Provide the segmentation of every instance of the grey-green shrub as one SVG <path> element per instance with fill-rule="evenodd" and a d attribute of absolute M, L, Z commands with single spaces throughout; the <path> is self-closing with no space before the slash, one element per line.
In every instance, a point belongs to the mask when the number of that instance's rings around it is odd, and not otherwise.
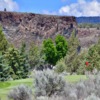
<path fill-rule="evenodd" d="M 65 97 L 59 96 L 54 96 L 50 97 L 44 96 L 40 96 L 42 97 L 37 97 L 37 99 L 35 100 L 66 100 Z"/>
<path fill-rule="evenodd" d="M 32 99 L 33 97 L 32 92 L 30 88 L 24 85 L 20 85 L 20 86 L 14 88 L 9 92 L 8 96 L 8 100 L 34 100 Z"/>
<path fill-rule="evenodd" d="M 52 97 L 52 96 L 54 97 L 56 93 L 56 96 L 61 97 L 63 97 L 59 100 L 98 100 L 100 99 L 100 73 L 96 74 L 98 75 L 92 74 L 93 75 L 88 75 L 87 80 L 82 80 L 78 82 L 73 84 L 69 83 L 69 84 L 63 80 L 63 78 L 57 74 L 56 74 L 52 71 L 48 70 L 44 70 L 43 72 L 41 71 L 36 73 L 35 76 L 35 94 L 37 98 L 38 96 L 38 98 L 42 96 L 45 97 L 39 100 L 53 100 Z M 55 100 L 58 100 L 60 99 L 57 99 L 55 96 Z M 43 99 L 46 98 L 49 97 L 49 99 Z M 93 98 L 98 98 L 96 99 L 91 99 Z M 95 95 L 92 95 L 93 94 Z"/>
<path fill-rule="evenodd" d="M 92 94 L 85 99 L 83 100 L 100 100 L 100 97 L 99 99 L 96 95 Z"/>
<path fill-rule="evenodd" d="M 61 75 L 61 74 L 59 75 L 54 72 L 55 71 L 49 70 L 45 70 L 41 71 L 36 71 L 35 73 L 35 77 L 34 75 L 35 80 L 34 83 L 35 81 L 34 90 L 35 94 L 34 94 L 36 98 L 34 99 L 37 100 L 100 100 L 100 73 L 96 74 L 88 75 L 87 80 L 82 80 L 78 82 L 73 84 L 69 83 L 66 82 Z M 15 88 L 10 92 L 8 96 L 9 100 L 11 99 L 12 100 L 32 100 L 33 94 L 32 96 L 32 92 L 27 86 L 21 85 Z"/>
<path fill-rule="evenodd" d="M 64 92 L 64 88 L 66 87 L 66 81 L 59 75 L 55 73 L 55 72 L 48 69 L 47 70 L 39 71 L 38 70 L 35 74 L 35 86 L 34 84 L 35 90 L 35 95 L 38 96 L 51 96 L 55 94 L 60 95 Z"/>

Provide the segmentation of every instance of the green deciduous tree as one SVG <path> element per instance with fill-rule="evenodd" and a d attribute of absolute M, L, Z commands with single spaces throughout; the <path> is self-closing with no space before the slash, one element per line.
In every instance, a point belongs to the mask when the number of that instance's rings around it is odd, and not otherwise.
<path fill-rule="evenodd" d="M 48 39 L 43 42 L 44 48 L 45 58 L 46 62 L 48 62 L 50 64 L 55 65 L 57 60 L 57 51 L 55 46 L 52 40 L 53 39 L 48 38 L 50 39 Z"/>
<path fill-rule="evenodd" d="M 50 40 L 50 38 L 44 41 L 43 43 L 44 47 L 44 51 L 46 59 L 46 63 L 47 62 L 50 64 L 55 65 L 57 61 L 58 61 L 65 56 L 68 50 L 68 47 L 66 39 L 61 35 L 57 35 L 54 42 L 53 42 L 51 38 Z"/>

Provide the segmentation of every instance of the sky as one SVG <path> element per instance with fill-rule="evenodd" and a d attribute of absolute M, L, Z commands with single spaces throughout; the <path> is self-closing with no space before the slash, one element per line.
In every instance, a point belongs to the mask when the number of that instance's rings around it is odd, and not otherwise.
<path fill-rule="evenodd" d="M 58 15 L 71 16 L 78 16 L 76 17 L 83 16 L 100 16 L 100 0 L 0 0 L 0 10 L 3 11 L 5 7 L 7 10 L 8 11 L 25 12 L 37 13 L 42 14 Z"/>

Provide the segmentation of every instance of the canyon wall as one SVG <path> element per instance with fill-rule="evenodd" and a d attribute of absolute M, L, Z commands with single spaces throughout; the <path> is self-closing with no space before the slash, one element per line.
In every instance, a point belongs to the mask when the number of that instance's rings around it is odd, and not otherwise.
<path fill-rule="evenodd" d="M 20 42 L 26 42 L 24 43 L 28 44 L 33 41 L 36 43 L 41 43 L 43 39 L 48 38 L 48 37 L 53 38 L 58 34 L 68 34 L 73 30 L 71 29 L 76 28 L 77 25 L 75 17 L 58 16 L 47 15 L 43 15 L 31 13 L 26 13 L 10 12 L 0 12 L 0 23 L 3 29 L 3 31 L 5 34 L 8 40 L 17 47 L 22 43 Z"/>
<path fill-rule="evenodd" d="M 17 47 L 19 47 L 23 41 L 24 42 L 28 45 L 27 46 L 32 42 L 38 44 L 42 43 L 43 40 L 49 37 L 53 39 L 54 39 L 57 34 L 61 34 L 65 36 L 65 37 L 69 37 L 71 33 L 73 30 L 74 28 L 76 31 L 76 33 L 80 41 L 81 45 L 83 48 L 88 47 L 92 44 L 95 44 L 97 41 L 100 34 L 100 30 L 94 29 L 78 28 L 77 25 L 76 18 L 72 16 L 62 16 L 44 15 L 31 13 L 27 13 L 9 12 L 0 12 L 0 23 L 3 29 L 4 34 L 5 34 L 9 42 L 13 44 Z"/>

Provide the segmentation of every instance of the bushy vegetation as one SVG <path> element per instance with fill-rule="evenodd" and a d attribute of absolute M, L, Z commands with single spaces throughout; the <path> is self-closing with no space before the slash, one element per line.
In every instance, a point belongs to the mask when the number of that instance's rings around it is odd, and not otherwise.
<path fill-rule="evenodd" d="M 30 66 L 28 62 L 27 54 L 26 56 L 25 54 L 24 47 L 21 48 L 24 49 L 20 51 L 13 47 L 11 47 L 2 55 L 4 59 L 2 60 L 6 60 L 6 63 L 2 62 L 2 65 L 6 67 L 3 67 L 3 71 L 4 70 L 6 70 L 4 68 L 9 69 L 8 73 L 9 73 L 8 77 L 10 77 L 14 79 L 26 78 L 28 74 Z M 7 75 L 7 74 L 5 71 L 3 74 Z M 1 78 L 3 78 L 2 75 Z"/>
<path fill-rule="evenodd" d="M 99 70 L 100 70 L 100 41 L 99 39 L 98 43 L 89 48 L 88 53 L 87 60 L 89 63 L 89 65 L 87 69 L 91 71 L 95 68 Z"/>
<path fill-rule="evenodd" d="M 55 65 L 57 61 L 58 61 L 62 58 L 64 58 L 67 53 L 68 49 L 67 41 L 66 40 L 63 36 L 59 35 L 57 35 L 54 44 L 52 40 L 53 39 L 48 38 L 50 39 L 44 40 L 43 44 L 44 46 L 44 50 L 45 58 L 46 62 L 50 64 Z"/>
<path fill-rule="evenodd" d="M 38 96 L 52 96 L 53 94 L 57 94 L 61 95 L 61 94 L 64 90 L 66 83 L 64 79 L 59 75 L 50 70 L 46 70 L 42 71 L 37 71 L 35 74 L 35 86 L 34 84 L 35 90 L 35 95 Z"/>
<path fill-rule="evenodd" d="M 1 42 L 0 43 L 0 75 L 1 81 L 9 80 L 9 78 L 16 79 L 27 78 L 30 70 L 36 69 L 42 66 L 42 67 L 46 65 L 55 66 L 55 70 L 57 73 L 68 72 L 71 74 L 75 73 L 80 74 L 84 74 L 86 70 L 91 71 L 95 68 L 99 70 L 100 70 L 100 42 L 89 48 L 89 50 L 85 51 L 81 51 L 81 47 L 78 38 L 75 33 L 75 31 L 74 29 L 69 39 L 67 39 L 63 36 L 61 35 L 57 35 L 54 40 L 53 40 L 49 38 L 43 41 L 43 44 L 39 46 L 33 43 L 32 42 L 28 50 L 24 42 L 23 42 L 20 48 L 16 48 L 13 46 L 9 45 L 8 41 L 6 40 L 5 36 L 2 31 L 2 29 L 0 29 L 0 38 Z M 88 61 L 88 65 L 84 64 Z"/>
<path fill-rule="evenodd" d="M 33 100 L 33 96 L 32 91 L 29 87 L 24 85 L 19 85 L 21 86 L 16 87 L 12 90 L 9 92 L 8 96 L 8 100 Z"/>
<path fill-rule="evenodd" d="M 75 32 L 73 30 L 72 35 L 70 37 L 68 41 L 68 52 L 65 57 L 63 58 L 63 60 L 60 61 L 58 61 L 58 63 L 56 65 L 57 67 L 56 68 L 57 70 L 62 72 L 62 71 L 65 68 L 65 69 L 67 72 L 70 72 L 71 74 L 76 73 L 76 74 L 85 74 L 85 71 L 89 70 L 88 71 L 91 71 L 92 73 L 93 69 L 95 69 L 96 68 L 97 70 L 100 70 L 100 40 L 98 42 L 98 43 L 90 47 L 88 50 L 81 51 L 81 47 L 79 42 L 77 36 L 75 36 Z M 61 67 L 58 67 L 58 65 L 61 66 Z M 62 67 L 61 65 L 63 65 L 64 67 Z M 61 70 L 61 67 L 62 67 L 62 70 Z M 86 63 L 87 63 L 87 64 Z"/>
<path fill-rule="evenodd" d="M 57 62 L 56 67 L 54 70 L 58 73 L 62 73 L 63 72 L 66 70 L 66 66 L 64 62 L 64 59 L 61 59 L 61 60 Z"/>
<path fill-rule="evenodd" d="M 61 35 L 57 35 L 53 41 L 51 38 L 49 38 L 43 41 L 43 44 L 38 46 L 33 43 L 30 46 L 28 50 L 23 42 L 20 48 L 16 48 L 13 46 L 9 45 L 8 41 L 6 40 L 5 36 L 2 31 L 1 29 L 0 32 L 0 41 L 1 39 L 0 46 L 0 81 L 6 81 L 10 79 L 14 80 L 16 79 L 20 79 L 27 78 L 29 74 L 29 72 L 33 70 L 33 68 L 35 72 L 34 79 L 35 77 L 34 92 L 34 96 L 36 100 L 53 100 L 55 97 L 55 100 L 96 100 L 94 99 L 99 100 L 100 98 L 100 79 L 99 74 L 95 75 L 93 74 L 88 77 L 88 80 L 82 81 L 72 84 L 65 81 L 64 78 L 61 73 L 65 72 L 66 73 L 67 72 L 71 74 L 85 74 L 86 71 L 90 71 L 92 74 L 93 69 L 95 68 L 100 71 L 100 41 L 96 44 L 92 46 L 87 50 L 85 51 L 81 51 L 81 47 L 78 38 L 75 34 L 75 33 L 74 29 L 71 35 L 68 39 Z M 33 98 L 32 91 L 27 87 L 22 85 L 20 86 L 15 88 L 9 93 L 8 98 L 14 100 L 32 100 Z M 48 65 L 53 66 L 56 68 L 51 70 L 36 71 L 36 67 L 37 68 L 41 66 L 48 68 Z"/>
<path fill-rule="evenodd" d="M 44 70 L 46 71 L 36 72 L 36 73 L 34 77 L 35 77 L 35 85 L 34 85 L 35 87 L 34 92 L 35 92 L 34 96 L 34 100 L 55 100 L 53 99 L 58 100 L 100 100 L 100 72 L 96 73 L 98 74 L 93 73 L 95 74 L 88 74 L 87 76 L 87 80 L 82 80 L 78 82 L 73 84 L 71 83 L 66 82 L 63 78 L 64 77 L 57 75 L 59 74 L 56 74 L 52 71 L 48 70 Z M 8 98 L 14 100 L 32 100 L 33 96 L 31 90 L 25 86 L 21 85 L 23 86 L 20 86 L 15 88 L 9 93 Z"/>
<path fill-rule="evenodd" d="M 42 41 L 44 42 L 38 45 L 34 43 L 32 43 L 26 47 L 26 44 L 23 42 L 19 48 L 17 48 L 10 44 L 7 40 L 5 35 L 2 30 L 2 28 L 0 28 L 0 95 L 2 90 L 9 91 L 7 90 L 11 89 L 8 94 L 8 100 L 100 100 L 100 73 L 94 74 L 93 69 L 96 68 L 99 72 L 100 70 L 100 41 L 96 44 L 90 47 L 85 51 L 81 51 L 81 48 L 80 43 L 77 36 L 76 35 L 75 31 L 73 30 L 72 34 L 69 35 L 69 39 L 66 35 L 66 39 L 63 35 L 58 34 L 55 38 L 49 38 Z M 66 75 L 74 74 L 76 75 L 77 74 L 82 75 L 86 73 L 86 71 L 88 71 L 93 74 L 91 74 L 87 76 L 87 80 L 82 80 L 78 82 L 68 83 L 66 80 Z M 19 80 L 16 79 L 24 79 L 28 77 L 27 83 L 27 84 L 31 84 L 32 83 L 28 81 L 32 78 L 29 79 L 28 76 L 32 76 L 32 75 L 29 74 L 31 73 L 35 76 L 33 76 L 33 82 L 34 87 L 30 87 L 30 88 L 24 85 L 22 85 L 15 87 L 19 83 L 17 82 L 20 81 L 19 85 L 20 84 L 21 84 L 23 80 Z M 100 29 L 100 24 L 94 24 L 96 25 L 90 24 L 80 24 L 79 27 L 82 28 L 95 28 Z M 44 67 L 53 66 L 54 69 L 50 70 L 49 69 L 41 71 L 37 71 L 36 69 L 42 66 L 44 69 Z M 69 31 L 64 33 L 68 34 L 70 33 L 70 29 L 66 30 L 65 28 L 64 31 Z M 17 80 L 17 81 L 12 81 L 12 86 L 8 80 L 13 80 Z M 3 81 L 8 81 L 4 84 L 5 82 Z M 7 87 L 6 89 L 2 87 Z M 25 85 L 26 81 L 24 81 Z M 4 93 L 5 94 L 8 92 Z M 33 72 L 34 69 L 34 73 Z"/>
<path fill-rule="evenodd" d="M 67 83 L 67 82 L 63 80 L 63 81 L 58 81 L 56 78 L 59 78 L 58 79 L 62 80 L 63 78 L 60 79 L 61 78 L 56 74 L 57 75 L 52 74 L 54 73 L 47 70 L 46 73 L 46 75 L 44 72 L 38 73 L 40 75 L 38 76 L 36 74 L 35 78 L 36 76 L 36 84 L 38 84 L 34 86 L 37 88 L 35 91 L 38 91 L 38 95 L 35 95 L 39 97 L 40 95 L 40 97 L 43 96 L 48 97 L 48 94 L 45 94 L 47 93 L 42 91 L 47 91 L 48 89 L 50 90 L 49 93 L 51 90 L 53 91 L 51 96 L 49 94 L 49 97 L 56 96 L 60 97 L 65 98 L 62 100 L 92 100 L 90 99 L 95 100 L 99 100 L 100 98 L 100 73 L 94 74 L 88 74 L 88 79 L 84 81 L 82 80 L 77 83 L 73 84 Z M 51 88 L 49 89 L 50 85 L 51 87 L 55 85 L 50 83 L 50 78 L 52 81 L 52 82 L 56 83 L 56 86 L 54 88 Z M 60 90 L 60 86 L 63 86 L 60 84 L 63 84 L 64 83 L 62 90 L 61 92 Z M 41 76 L 41 78 L 37 78 L 40 76 Z M 56 77 L 55 79 L 55 75 Z M 44 96 L 43 94 L 44 92 Z M 56 88 L 58 89 L 55 89 Z M 56 95 L 55 94 L 56 92 Z"/>

